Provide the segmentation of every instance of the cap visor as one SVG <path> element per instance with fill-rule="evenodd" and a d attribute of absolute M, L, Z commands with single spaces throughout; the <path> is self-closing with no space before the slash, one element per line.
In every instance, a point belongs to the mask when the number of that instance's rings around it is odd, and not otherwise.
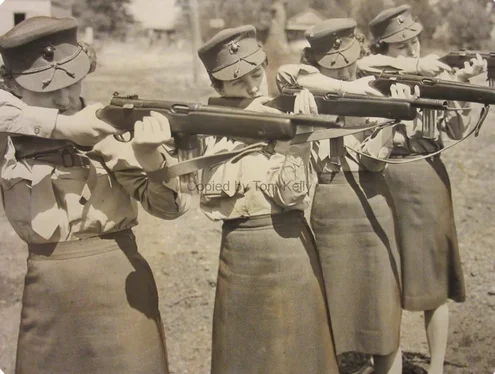
<path fill-rule="evenodd" d="M 212 76 L 217 79 L 223 81 L 229 81 L 233 80 L 238 79 L 249 73 L 255 69 L 263 63 L 266 59 L 266 55 L 262 48 L 259 48 L 256 52 L 244 58 L 237 62 L 218 71 L 212 73 Z"/>
<path fill-rule="evenodd" d="M 314 54 L 315 59 L 319 65 L 325 68 L 330 69 L 339 69 L 348 66 L 357 61 L 359 57 L 361 52 L 361 48 L 360 43 L 356 40 L 350 48 L 346 50 L 341 52 L 342 54 L 341 56 L 339 53 L 325 54 Z M 342 56 L 343 54 L 345 58 Z"/>
<path fill-rule="evenodd" d="M 22 87 L 30 91 L 37 92 L 51 92 L 71 85 L 78 82 L 88 74 L 90 67 L 90 60 L 85 52 L 81 51 L 74 59 L 60 66 L 62 68 L 54 70 L 53 68 L 34 73 L 18 75 L 14 75 L 15 81 Z M 49 82 L 48 84 L 44 84 L 43 82 Z M 70 76 L 67 72 L 71 72 Z"/>
<path fill-rule="evenodd" d="M 414 22 L 413 24 L 406 29 L 402 30 L 401 31 L 386 38 L 381 39 L 382 41 L 390 44 L 391 43 L 396 43 L 403 42 L 412 38 L 418 35 L 423 31 L 423 27 L 420 23 Z"/>

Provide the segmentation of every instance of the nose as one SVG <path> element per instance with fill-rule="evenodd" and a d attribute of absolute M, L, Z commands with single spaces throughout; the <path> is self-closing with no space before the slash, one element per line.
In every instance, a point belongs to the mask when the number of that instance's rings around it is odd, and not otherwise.
<path fill-rule="evenodd" d="M 416 54 L 417 54 L 417 50 L 415 45 L 409 44 L 408 45 L 408 52 L 411 57 L 417 57 Z"/>
<path fill-rule="evenodd" d="M 251 79 L 247 78 L 249 79 L 247 83 L 248 83 L 247 88 L 248 86 L 248 94 L 253 97 L 258 95 L 259 91 L 258 83 L 253 79 Z"/>

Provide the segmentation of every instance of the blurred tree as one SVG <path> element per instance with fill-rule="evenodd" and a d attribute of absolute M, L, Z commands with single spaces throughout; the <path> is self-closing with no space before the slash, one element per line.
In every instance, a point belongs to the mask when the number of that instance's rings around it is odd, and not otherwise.
<path fill-rule="evenodd" d="M 412 13 L 415 18 L 422 24 L 424 29 L 421 35 L 422 42 L 425 42 L 431 40 L 436 28 L 439 24 L 439 19 L 441 19 L 434 9 L 430 4 L 430 0 L 396 0 L 394 5 L 398 6 L 404 4 L 409 4 L 412 8 Z"/>
<path fill-rule="evenodd" d="M 88 27 L 93 27 L 96 39 L 107 36 L 117 37 L 121 39 L 125 38 L 128 29 L 135 21 L 133 17 L 129 12 L 127 6 L 131 4 L 131 0 L 75 0 L 73 7 L 73 16 L 78 19 L 81 28 Z"/>
<path fill-rule="evenodd" d="M 357 0 L 351 16 L 357 21 L 358 27 L 365 35 L 369 35 L 369 23 L 378 13 L 387 8 L 387 4 L 385 0 Z"/>
<path fill-rule="evenodd" d="M 448 40 L 451 45 L 459 48 L 476 49 L 482 48 L 483 42 L 490 39 L 494 24 L 491 12 L 489 12 L 488 2 L 479 0 L 471 2 L 469 6 L 466 6 L 465 2 L 450 0 L 450 10 L 446 15 L 448 25 L 449 36 Z"/>

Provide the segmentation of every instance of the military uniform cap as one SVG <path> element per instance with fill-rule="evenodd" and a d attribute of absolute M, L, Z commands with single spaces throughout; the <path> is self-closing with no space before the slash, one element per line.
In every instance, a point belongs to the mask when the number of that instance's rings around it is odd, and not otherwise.
<path fill-rule="evenodd" d="M 348 18 L 341 18 L 337 19 L 329 19 L 315 25 L 306 31 L 305 36 L 311 47 L 315 61 L 320 65 L 328 69 L 339 69 L 347 66 L 357 61 L 361 52 L 361 47 L 358 41 L 355 37 L 354 32 L 357 25 L 355 20 Z"/>
<path fill-rule="evenodd" d="M 25 89 L 36 92 L 51 92 L 72 85 L 86 76 L 90 69 L 90 58 L 77 42 L 77 22 L 72 18 L 58 18 L 40 16 L 28 18 L 0 37 L 0 50 L 5 66 L 17 83 Z"/>
<path fill-rule="evenodd" d="M 266 55 L 262 48 L 260 47 L 256 38 L 256 29 L 251 25 L 245 25 L 235 28 L 231 28 L 220 31 L 207 42 L 198 50 L 198 54 L 209 74 L 215 78 L 222 81 L 228 81 L 240 78 L 254 70 L 266 60 Z"/>
<path fill-rule="evenodd" d="M 376 40 L 388 43 L 396 43 L 408 40 L 418 35 L 423 30 L 423 26 L 414 20 L 411 13 L 411 7 L 405 4 L 395 8 L 386 9 L 378 14 L 369 24 L 371 32 Z"/>

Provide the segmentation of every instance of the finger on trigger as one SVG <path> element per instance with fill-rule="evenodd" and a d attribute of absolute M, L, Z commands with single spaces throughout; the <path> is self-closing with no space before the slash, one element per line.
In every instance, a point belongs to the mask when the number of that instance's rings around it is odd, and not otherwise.
<path fill-rule="evenodd" d="M 442 62 L 438 61 L 437 61 L 439 69 L 440 68 L 448 72 L 453 72 L 453 69 L 448 65 Z"/>

